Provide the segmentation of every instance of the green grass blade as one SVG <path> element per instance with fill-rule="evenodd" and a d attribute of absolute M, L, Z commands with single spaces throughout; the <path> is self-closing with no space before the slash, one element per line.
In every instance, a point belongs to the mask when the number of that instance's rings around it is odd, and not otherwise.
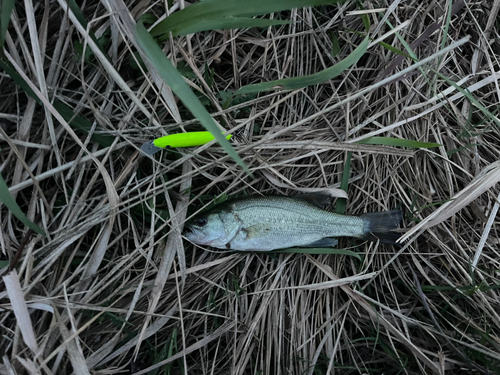
<path fill-rule="evenodd" d="M 246 94 L 272 90 L 293 90 L 325 82 L 339 75 L 358 61 L 365 53 L 369 44 L 369 39 L 367 36 L 360 45 L 348 56 L 343 60 L 337 64 L 324 70 L 307 76 L 290 78 L 255 84 L 244 86 L 238 90 L 237 90 L 235 94 Z"/>
<path fill-rule="evenodd" d="M 38 104 L 42 104 L 42 102 L 30 87 L 24 80 L 16 71 L 12 65 L 7 61 L 0 59 L 0 68 L 7 73 L 10 77 L 26 94 L 34 99 Z"/>
<path fill-rule="evenodd" d="M 8 267 L 10 263 L 9 261 L 4 260 L 0 260 L 0 271 L 3 268 Z"/>
<path fill-rule="evenodd" d="M 362 21 L 364 26 L 367 33 L 369 33 L 370 29 L 370 20 L 369 15 L 365 13 L 366 14 L 360 14 L 360 17 Z M 364 10 L 365 10 L 361 2 L 357 1 L 356 4 L 357 9 Z"/>
<path fill-rule="evenodd" d="M 15 5 L 15 0 L 2 0 L 0 3 L 0 55 L 4 56 L 3 55 L 5 39 L 10 19 L 11 13 Z"/>
<path fill-rule="evenodd" d="M 334 33 L 330 33 L 330 37 L 332 44 L 332 52 L 331 50 L 332 57 L 334 57 L 340 54 L 341 50 L 339 41 L 337 35 Z"/>
<path fill-rule="evenodd" d="M 283 20 L 262 19 L 245 17 L 233 17 L 229 18 L 209 18 L 200 20 L 196 23 L 181 25 L 176 28 L 167 30 L 174 36 L 177 36 L 191 34 L 202 31 L 225 29 L 244 28 L 259 27 L 264 28 L 275 25 L 280 25 L 289 24 L 291 21 Z M 160 37 L 161 41 L 167 38 Z"/>
<path fill-rule="evenodd" d="M 352 152 L 347 152 L 346 159 L 342 176 L 340 188 L 346 192 L 346 194 L 348 189 L 348 185 L 351 169 L 350 171 L 350 166 L 351 162 Z M 347 202 L 347 198 L 340 198 L 337 200 L 336 207 L 336 213 L 343 214 L 345 213 L 346 206 Z"/>
<path fill-rule="evenodd" d="M 74 14 L 80 24 L 87 30 L 88 24 L 82 11 L 78 5 L 75 0 L 70 0 L 68 4 L 70 9 Z M 92 30 L 89 30 L 89 36 L 103 53 L 106 57 L 108 55 L 107 54 L 103 47 L 101 42 L 100 44 L 94 33 Z M 87 47 L 88 51 L 91 47 Z"/>
<path fill-rule="evenodd" d="M 470 148 L 478 146 L 482 146 L 482 144 L 469 144 L 471 145 L 466 145 L 466 146 L 455 149 L 446 152 L 448 156 L 452 156 L 453 154 L 461 152 Z"/>
<path fill-rule="evenodd" d="M 40 234 L 45 235 L 44 231 L 39 227 L 28 219 L 22 211 L 10 193 L 7 185 L 0 173 L 0 199 L 14 216 L 18 218 L 21 222 L 34 231 Z"/>
<path fill-rule="evenodd" d="M 369 32 L 370 28 L 370 20 L 367 14 L 362 14 L 360 15 L 365 28 L 366 32 Z"/>
<path fill-rule="evenodd" d="M 245 16 L 255 16 L 297 8 L 338 3 L 340 0 L 254 0 L 250 1 L 244 0 L 213 0 L 211 1 L 201 1 L 171 15 L 154 27 L 151 31 L 151 36 L 163 39 L 168 38 L 171 31 L 173 35 L 181 35 L 186 34 L 185 30 L 189 29 L 191 33 L 210 29 L 205 28 L 204 23 L 215 20 L 219 20 L 217 28 L 228 28 L 226 27 L 221 27 L 222 21 L 230 22 L 230 19 Z M 234 23 L 232 27 L 246 27 Z"/>
<path fill-rule="evenodd" d="M 419 60 L 417 56 L 411 47 L 400 34 L 400 33 L 396 32 L 395 34 L 396 36 L 400 42 L 405 48 L 408 53 L 408 57 L 414 61 L 414 62 L 418 62 Z M 426 74 L 426 73 L 422 67 L 419 67 L 418 69 L 426 81 L 430 84 L 430 82 Z M 394 28 L 389 20 L 385 20 L 386 24 L 392 29 L 394 29 Z M 401 53 L 395 52 L 399 54 Z"/>
<path fill-rule="evenodd" d="M 432 148 L 441 146 L 440 144 L 436 143 L 421 142 L 417 141 L 401 139 L 388 137 L 371 137 L 357 142 L 355 143 L 361 144 L 382 145 L 389 146 L 393 146 L 413 148 Z"/>
<path fill-rule="evenodd" d="M 378 44 L 390 51 L 397 54 L 402 56 L 406 58 L 410 58 L 410 56 L 402 51 L 385 42 L 378 42 Z"/>
<path fill-rule="evenodd" d="M 147 31 L 141 21 L 136 24 L 136 35 L 139 45 L 151 62 L 156 68 L 159 74 L 184 104 L 200 122 L 214 137 L 218 141 L 221 146 L 235 161 L 239 165 L 250 175 L 250 171 L 243 161 L 220 130 L 215 122 L 197 97 L 189 87 L 182 76 L 173 65 Z"/>
<path fill-rule="evenodd" d="M 80 24 L 86 29 L 87 29 L 88 24 L 83 13 L 78 5 L 75 0 L 69 0 L 68 5 L 71 10 L 74 14 Z"/>
<path fill-rule="evenodd" d="M 500 120 L 492 113 L 477 100 L 471 93 L 471 92 L 466 89 L 464 89 L 458 85 L 453 81 L 447 77 L 436 70 L 432 69 L 433 72 L 448 83 L 453 86 L 477 107 L 484 114 L 498 126 L 500 126 Z"/>
<path fill-rule="evenodd" d="M 445 25 L 444 26 L 443 35 L 441 43 L 441 49 L 444 49 L 446 45 L 448 39 L 449 33 L 449 28 L 451 20 L 452 10 L 452 2 L 449 2 Z M 437 66 L 440 66 L 440 62 L 441 62 L 443 57 L 439 57 L 439 62 Z"/>
<path fill-rule="evenodd" d="M 291 248 L 287 249 L 282 249 L 271 251 L 274 253 L 292 253 L 315 254 L 323 254 L 344 255 L 351 256 L 356 258 L 361 261 L 361 257 L 355 252 L 348 250 L 343 249 L 323 248 Z"/>

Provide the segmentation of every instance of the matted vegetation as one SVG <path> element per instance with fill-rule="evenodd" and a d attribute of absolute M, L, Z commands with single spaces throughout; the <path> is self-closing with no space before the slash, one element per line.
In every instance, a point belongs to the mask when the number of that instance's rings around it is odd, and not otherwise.
<path fill-rule="evenodd" d="M 252 2 L 227 1 L 210 22 L 195 12 L 183 20 L 185 1 L 149 2 L 113 0 L 78 2 L 2 2 L 0 31 L 2 99 L 0 103 L 1 197 L 0 370 L 2 374 L 419 374 L 500 373 L 500 266 L 498 224 L 500 166 L 499 1 L 402 1 L 371 3 L 311 1 L 268 1 L 268 8 L 250 9 Z M 342 238 L 339 249 L 262 253 L 235 253 L 195 247 L 180 235 L 185 221 L 203 209 L 230 196 L 254 194 L 293 194 L 322 188 L 344 188 L 349 198 L 339 198 L 330 209 L 351 214 L 403 208 L 407 230 L 401 247 Z M 243 162 L 239 164 L 216 142 L 195 148 L 166 150 L 147 158 L 138 151 L 143 143 L 167 134 L 204 129 L 193 114 L 233 136 L 230 142 Z M 188 86 L 178 84 L 149 53 L 141 20 Z M 175 27 L 167 27 L 169 14 L 176 15 Z M 192 94 L 179 94 L 179 88 L 189 87 Z"/>

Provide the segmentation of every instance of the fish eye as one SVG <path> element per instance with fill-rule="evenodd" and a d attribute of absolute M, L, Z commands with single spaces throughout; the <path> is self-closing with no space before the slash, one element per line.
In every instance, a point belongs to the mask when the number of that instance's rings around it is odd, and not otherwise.
<path fill-rule="evenodd" d="M 195 224 L 200 227 L 202 227 L 206 225 L 207 223 L 207 219 L 203 217 L 199 217 L 201 218 L 196 219 Z"/>

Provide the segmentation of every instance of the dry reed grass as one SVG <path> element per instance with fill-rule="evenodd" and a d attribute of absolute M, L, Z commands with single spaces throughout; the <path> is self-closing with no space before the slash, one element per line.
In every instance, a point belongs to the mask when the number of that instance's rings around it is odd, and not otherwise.
<path fill-rule="evenodd" d="M 185 108 L 160 81 L 151 66 L 147 77 L 130 65 L 135 43 L 131 21 L 146 12 L 164 16 L 161 3 L 90 1 L 83 8 L 89 26 L 80 25 L 64 2 L 18 2 L 6 41 L 7 58 L 45 100 L 41 107 L 5 74 L 1 74 L 1 173 L 24 212 L 47 233 L 44 238 L 27 229 L 4 208 L 1 212 L 1 256 L 11 264 L 0 269 L 1 374 L 229 374 L 420 374 L 498 373 L 500 366 L 499 238 L 498 233 L 499 123 L 479 110 L 477 102 L 497 117 L 500 92 L 498 13 L 500 1 L 460 2 L 410 1 L 381 2 L 360 12 L 353 3 L 282 13 L 293 23 L 261 30 L 249 29 L 204 32 L 168 40 L 164 49 L 224 129 L 235 134 L 233 143 L 255 177 L 250 178 L 214 144 L 193 149 L 165 151 L 152 159 L 138 155 L 141 143 L 167 133 L 200 129 Z M 349 151 L 352 155 L 346 212 L 353 214 L 403 207 L 409 232 L 401 248 L 344 240 L 340 243 L 359 254 L 361 260 L 344 255 L 228 253 L 198 248 L 180 238 L 183 222 L 219 197 L 244 193 L 292 195 L 307 188 L 339 187 Z M 299 90 L 263 94 L 228 104 L 224 93 L 247 84 L 311 74 L 339 62 L 361 42 L 364 29 L 359 12 L 370 18 L 372 36 L 404 52 L 405 47 L 386 21 L 410 44 L 421 65 L 374 43 L 358 63 L 333 80 Z M 74 131 L 52 106 L 56 98 L 93 123 L 91 133 L 110 136 L 113 144 L 103 147 L 87 134 Z M 375 135 L 442 144 L 438 149 L 418 150 L 352 143 Z M 102 54 L 88 35 L 89 31 L 110 37 Z M 475 101 L 437 75 L 437 71 L 468 89 Z M 332 56 L 332 33 L 339 39 L 340 54 Z M 173 12 L 189 4 L 179 0 L 169 9 Z M 76 50 L 80 47 L 93 53 L 85 60 Z"/>

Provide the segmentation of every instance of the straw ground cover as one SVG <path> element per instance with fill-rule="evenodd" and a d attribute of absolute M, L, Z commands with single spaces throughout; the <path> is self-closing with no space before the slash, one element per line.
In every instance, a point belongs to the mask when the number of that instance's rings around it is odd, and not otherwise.
<path fill-rule="evenodd" d="M 242 9 L 244 20 L 225 19 L 229 26 L 193 18 L 206 29 L 169 29 L 172 35 L 155 34 L 166 17 L 190 6 L 187 2 L 89 1 L 82 3 L 24 1 L 14 4 L 3 0 L 1 16 L 1 84 L 0 119 L 2 195 L 0 257 L 0 373 L 5 374 L 351 374 L 421 374 L 500 373 L 500 347 L 498 221 L 500 167 L 498 105 L 500 98 L 499 1 L 400 1 L 358 4 L 350 2 L 260 13 Z M 348 192 L 329 209 L 353 214 L 403 208 L 407 230 L 401 247 L 341 239 L 340 249 L 263 253 L 235 253 L 195 247 L 180 236 L 184 221 L 215 202 L 243 194 L 295 194 L 312 189 L 341 187 Z M 151 158 L 140 156 L 139 147 L 145 142 L 166 134 L 204 129 L 189 106 L 162 77 L 162 70 L 144 53 L 135 21 L 141 19 L 160 47 L 221 131 L 233 133 L 231 144 L 252 175 L 246 172 L 216 143 L 189 149 L 165 150 Z M 269 87 L 266 82 L 314 75 L 344 62 L 367 39 L 366 51 L 334 77 L 285 90 L 281 84 Z M 254 92 L 255 83 L 272 90 Z"/>

